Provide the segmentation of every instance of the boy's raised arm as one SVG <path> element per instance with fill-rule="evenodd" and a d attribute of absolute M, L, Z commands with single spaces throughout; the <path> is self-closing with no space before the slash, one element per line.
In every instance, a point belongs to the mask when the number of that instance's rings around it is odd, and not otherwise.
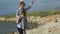
<path fill-rule="evenodd" d="M 32 0 L 32 3 L 30 3 L 30 6 L 32 6 L 34 2 L 34 0 Z"/>
<path fill-rule="evenodd" d="M 32 0 L 32 4 L 31 2 L 30 5 L 25 9 L 27 10 L 31 8 L 35 0 Z"/>

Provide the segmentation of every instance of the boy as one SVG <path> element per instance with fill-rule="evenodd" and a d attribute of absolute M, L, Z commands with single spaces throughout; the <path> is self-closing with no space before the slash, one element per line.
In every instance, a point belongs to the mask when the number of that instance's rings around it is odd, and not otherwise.
<path fill-rule="evenodd" d="M 17 17 L 16 21 L 18 24 L 17 23 L 17 27 L 19 34 L 25 34 L 26 34 L 26 30 L 27 24 L 26 12 L 29 8 L 30 9 L 34 2 L 34 0 L 32 0 L 32 3 L 28 6 L 30 7 L 25 8 L 25 3 L 22 1 L 20 2 L 18 12 L 17 10 L 16 17 Z M 25 33 L 23 33 L 23 32 L 24 32 Z"/>

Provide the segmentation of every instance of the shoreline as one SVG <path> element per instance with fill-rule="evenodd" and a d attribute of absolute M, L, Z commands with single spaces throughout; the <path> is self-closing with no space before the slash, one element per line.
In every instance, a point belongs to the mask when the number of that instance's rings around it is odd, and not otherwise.
<path fill-rule="evenodd" d="M 16 20 L 16 18 L 7 18 L 9 19 L 2 17 L 0 18 L 0 22 L 15 22 Z"/>
<path fill-rule="evenodd" d="M 39 21 L 43 20 L 43 22 L 46 21 L 46 22 L 58 20 L 56 19 L 60 18 L 60 15 L 58 14 L 54 14 L 52 15 L 47 16 L 45 17 L 37 16 L 33 16 L 27 17 L 28 22 L 35 22 L 41 20 Z M 0 22 L 16 22 L 16 17 L 12 17 L 8 18 L 4 17 L 0 17 Z"/>
<path fill-rule="evenodd" d="M 60 12 L 59 11 L 55 12 L 57 11 L 53 12 L 52 11 L 50 12 L 41 12 L 43 11 L 39 12 L 40 11 L 36 12 L 28 12 L 26 16 L 27 16 L 28 21 L 31 19 L 32 20 L 37 18 L 37 20 L 48 16 L 59 14 L 57 15 L 60 15 Z M 4 22 L 13 21 L 11 22 L 15 21 L 14 22 L 16 21 L 16 17 L 15 13 L 7 15 L 3 16 L 0 16 L 0 21 L 6 21 Z M 56 13 L 56 14 L 55 14 L 55 13 Z"/>
<path fill-rule="evenodd" d="M 16 22 L 16 18 L 15 17 L 11 18 L 8 18 L 0 17 L 0 22 Z M 29 16 L 31 17 L 27 17 L 27 20 L 30 22 L 35 19 L 40 19 L 42 17 L 38 16 Z"/>

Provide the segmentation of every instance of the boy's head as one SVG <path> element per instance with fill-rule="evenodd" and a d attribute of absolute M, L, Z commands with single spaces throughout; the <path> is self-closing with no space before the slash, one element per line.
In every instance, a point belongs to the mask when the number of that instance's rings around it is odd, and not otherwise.
<path fill-rule="evenodd" d="M 23 1 L 19 3 L 19 6 L 21 9 L 25 7 L 25 3 Z"/>

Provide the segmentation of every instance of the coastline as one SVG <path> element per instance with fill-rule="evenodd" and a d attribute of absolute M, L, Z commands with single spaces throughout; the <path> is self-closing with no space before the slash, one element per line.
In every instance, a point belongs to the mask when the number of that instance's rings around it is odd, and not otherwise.
<path fill-rule="evenodd" d="M 5 22 L 15 22 L 16 21 L 16 17 L 7 18 L 1 17 L 0 16 L 0 21 Z M 28 22 L 31 22 L 32 20 L 36 21 L 37 18 L 37 20 L 41 18 L 40 16 L 29 16 L 31 17 L 27 17 Z"/>
<path fill-rule="evenodd" d="M 57 14 L 56 15 L 50 15 L 50 16 L 44 17 L 42 18 L 38 16 L 38 17 L 34 17 L 34 16 L 29 17 L 31 19 L 29 20 L 30 22 L 29 23 L 28 26 L 29 28 L 26 31 L 27 34 L 55 34 L 55 33 L 60 34 L 60 15 Z M 15 31 L 15 32 L 8 32 L 8 34 L 12 33 L 12 34 L 18 34 L 18 31 Z M 31 27 L 29 27 L 29 24 L 30 24 Z M 57 19 L 57 22 L 56 22 L 56 19 Z M 31 25 L 31 23 L 34 25 Z M 46 21 L 45 23 L 44 21 Z M 30 20 L 31 20 L 31 21 Z M 33 26 L 33 27 L 32 27 Z"/>
<path fill-rule="evenodd" d="M 16 20 L 16 18 L 8 18 L 0 17 L 0 23 L 1 21 L 4 22 L 15 22 Z"/>
<path fill-rule="evenodd" d="M 47 12 L 47 11 L 46 12 L 43 12 L 43 11 L 38 11 L 38 12 L 27 12 L 27 15 L 26 14 L 28 21 L 32 19 L 33 20 L 34 18 L 37 18 L 38 21 L 38 17 L 40 19 L 51 15 L 55 15 L 55 12 L 57 14 L 60 15 L 60 12 L 59 11 L 54 11 L 52 12 L 52 9 L 51 12 Z M 12 21 L 13 22 L 14 21 L 15 22 L 16 21 L 16 14 L 14 13 L 13 14 L 8 14 L 8 15 L 0 16 L 0 21 L 5 21 L 8 22 L 8 21 Z M 33 19 L 32 18 L 33 18 Z"/>
<path fill-rule="evenodd" d="M 50 15 L 46 17 L 34 16 L 27 17 L 28 23 L 29 23 L 28 26 L 27 31 L 26 29 L 27 33 L 28 34 L 52 34 L 50 33 L 56 34 L 54 33 L 60 34 L 60 15 L 58 14 L 52 14 L 54 15 Z M 3 20 L 4 22 L 4 20 L 8 21 L 12 21 L 12 22 L 16 20 L 16 18 L 14 17 L 11 18 L 7 18 L 1 17 L 0 21 L 1 20 Z M 7 32 L 7 34 L 18 34 L 18 32 L 16 31 L 12 32 Z M 57 21 L 56 22 L 56 20 L 57 20 Z"/>

